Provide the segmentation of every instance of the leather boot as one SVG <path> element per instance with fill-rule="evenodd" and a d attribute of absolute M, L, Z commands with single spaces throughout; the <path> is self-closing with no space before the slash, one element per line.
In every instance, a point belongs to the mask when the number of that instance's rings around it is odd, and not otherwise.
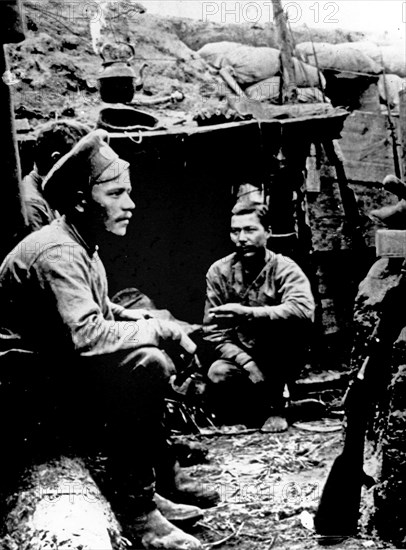
<path fill-rule="evenodd" d="M 183 524 L 192 524 L 203 518 L 203 511 L 198 507 L 185 504 L 177 504 L 167 499 L 156 493 L 154 496 L 154 501 L 159 511 L 167 520 L 176 525 Z"/>
<path fill-rule="evenodd" d="M 162 438 L 157 449 L 155 454 L 154 465 L 156 486 L 156 490 L 161 496 L 174 502 L 196 506 L 200 508 L 209 508 L 215 506 L 220 500 L 220 496 L 218 492 L 211 487 L 201 482 L 197 482 L 188 476 L 181 468 L 175 453 L 175 448 L 172 442 L 168 439 Z"/>
<path fill-rule="evenodd" d="M 156 489 L 160 495 L 172 501 L 199 507 L 202 508 L 209 508 L 214 506 L 220 502 L 220 494 L 213 487 L 197 482 L 191 478 L 181 469 L 178 461 L 174 460 L 171 465 L 167 463 L 165 468 L 155 466 L 156 478 Z"/>
<path fill-rule="evenodd" d="M 406 229 L 406 200 L 402 199 L 397 203 L 392 205 L 388 205 L 383 207 L 379 209 L 372 210 L 368 215 L 371 220 L 378 224 L 386 227 L 390 229 Z"/>
<path fill-rule="evenodd" d="M 131 522 L 130 535 L 133 540 L 135 549 L 141 546 L 148 550 L 154 550 L 161 549 L 170 550 L 201 550 L 202 548 L 200 541 L 191 535 L 183 531 L 171 523 L 156 509 L 142 516 L 140 516 Z"/>

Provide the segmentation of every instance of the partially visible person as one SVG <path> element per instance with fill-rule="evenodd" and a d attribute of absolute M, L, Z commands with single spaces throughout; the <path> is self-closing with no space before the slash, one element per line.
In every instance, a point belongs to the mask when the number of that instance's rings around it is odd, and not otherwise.
<path fill-rule="evenodd" d="M 44 198 L 41 186 L 44 178 L 58 160 L 72 149 L 75 144 L 91 130 L 88 126 L 78 122 L 69 120 L 57 120 L 45 124 L 41 126 L 37 133 L 36 142 L 34 149 L 34 167 L 32 171 L 23 178 L 22 186 L 23 192 L 22 198 L 26 206 L 28 226 L 29 232 L 35 231 L 50 223 L 57 217 L 56 212 L 52 210 L 48 203 Z"/>
<path fill-rule="evenodd" d="M 263 431 L 272 432 L 285 431 L 288 427 L 285 412 L 284 388 L 293 382 L 299 373 L 306 344 L 306 335 L 313 320 L 315 307 L 309 281 L 299 266 L 291 259 L 267 250 L 267 241 L 270 234 L 269 215 L 267 205 L 247 200 L 238 202 L 232 211 L 231 226 L 231 239 L 235 247 L 234 253 L 219 260 L 212 265 L 207 274 L 207 288 L 204 320 L 207 342 L 212 349 L 213 361 L 208 372 L 214 410 L 220 422 L 232 424 L 239 423 L 262 426 Z"/>

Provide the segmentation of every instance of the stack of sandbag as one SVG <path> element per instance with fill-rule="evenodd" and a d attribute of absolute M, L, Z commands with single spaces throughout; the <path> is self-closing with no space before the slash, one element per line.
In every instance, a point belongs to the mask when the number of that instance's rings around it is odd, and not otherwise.
<path fill-rule="evenodd" d="M 360 74 L 377 75 L 382 72 L 381 66 L 365 53 L 359 49 L 349 46 L 349 43 L 337 44 L 332 44 L 321 42 L 311 43 L 313 42 L 304 42 L 297 45 L 295 49 L 296 56 L 313 66 L 318 67 L 322 70 L 332 70 L 337 71 L 337 76 L 345 78 L 357 78 Z"/>
<path fill-rule="evenodd" d="M 202 47 L 197 53 L 209 63 L 217 69 L 225 67 L 232 67 L 234 76 L 237 82 L 243 87 L 255 84 L 280 75 L 281 71 L 280 62 L 280 51 L 274 48 L 262 47 L 255 47 L 233 42 L 225 42 L 209 43 Z M 300 87 L 319 87 L 321 82 L 324 87 L 325 83 L 323 75 L 320 76 L 316 68 L 297 59 L 294 59 L 294 65 L 296 85 Z"/>
<path fill-rule="evenodd" d="M 357 41 L 359 42 L 348 43 L 347 47 L 363 52 L 382 68 L 383 68 L 388 75 L 393 74 L 403 78 L 406 77 L 406 52 L 405 45 L 403 41 L 380 45 L 369 41 Z"/>

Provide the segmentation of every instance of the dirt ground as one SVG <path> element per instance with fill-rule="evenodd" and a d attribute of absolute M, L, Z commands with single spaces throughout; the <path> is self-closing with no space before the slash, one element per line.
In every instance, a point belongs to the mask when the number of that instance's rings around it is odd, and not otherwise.
<path fill-rule="evenodd" d="M 226 550 L 230 548 L 268 550 L 272 548 L 285 550 L 302 549 L 318 549 L 327 544 L 331 548 L 394 548 L 389 543 L 385 543 L 361 525 L 359 536 L 333 544 L 334 541 L 321 540 L 312 527 L 312 518 L 317 508 L 326 477 L 335 458 L 341 452 L 343 436 L 340 420 L 324 419 L 318 421 L 295 423 L 287 433 L 279 434 L 245 433 L 239 426 L 231 428 L 235 434 L 198 436 L 197 440 L 209 448 L 208 463 L 196 465 L 185 469 L 204 487 L 216 488 L 220 492 L 221 502 L 217 507 L 207 510 L 204 518 L 191 531 L 210 548 L 217 547 Z M 188 436 L 189 439 L 196 440 L 196 436 Z"/>

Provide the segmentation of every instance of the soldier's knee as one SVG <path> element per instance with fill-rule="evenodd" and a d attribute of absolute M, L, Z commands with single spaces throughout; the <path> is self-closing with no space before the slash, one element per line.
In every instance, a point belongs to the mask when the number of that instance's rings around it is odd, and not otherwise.
<path fill-rule="evenodd" d="M 132 375 L 136 377 L 146 377 L 151 380 L 155 379 L 157 382 L 161 380 L 168 380 L 173 373 L 173 364 L 165 353 L 157 347 L 142 347 L 133 351 L 127 359 L 126 363 L 131 366 Z"/>
<path fill-rule="evenodd" d="M 213 363 L 209 369 L 208 374 L 208 378 L 211 382 L 215 384 L 225 382 L 229 378 L 229 374 L 231 366 L 227 363 L 220 360 L 218 360 Z"/>
<path fill-rule="evenodd" d="M 174 369 L 173 364 L 169 357 L 163 351 L 158 348 L 150 347 L 152 348 L 145 348 L 145 357 L 142 362 L 143 365 L 150 370 L 152 369 L 156 375 L 161 376 L 165 378 L 169 378 L 174 373 Z"/>

